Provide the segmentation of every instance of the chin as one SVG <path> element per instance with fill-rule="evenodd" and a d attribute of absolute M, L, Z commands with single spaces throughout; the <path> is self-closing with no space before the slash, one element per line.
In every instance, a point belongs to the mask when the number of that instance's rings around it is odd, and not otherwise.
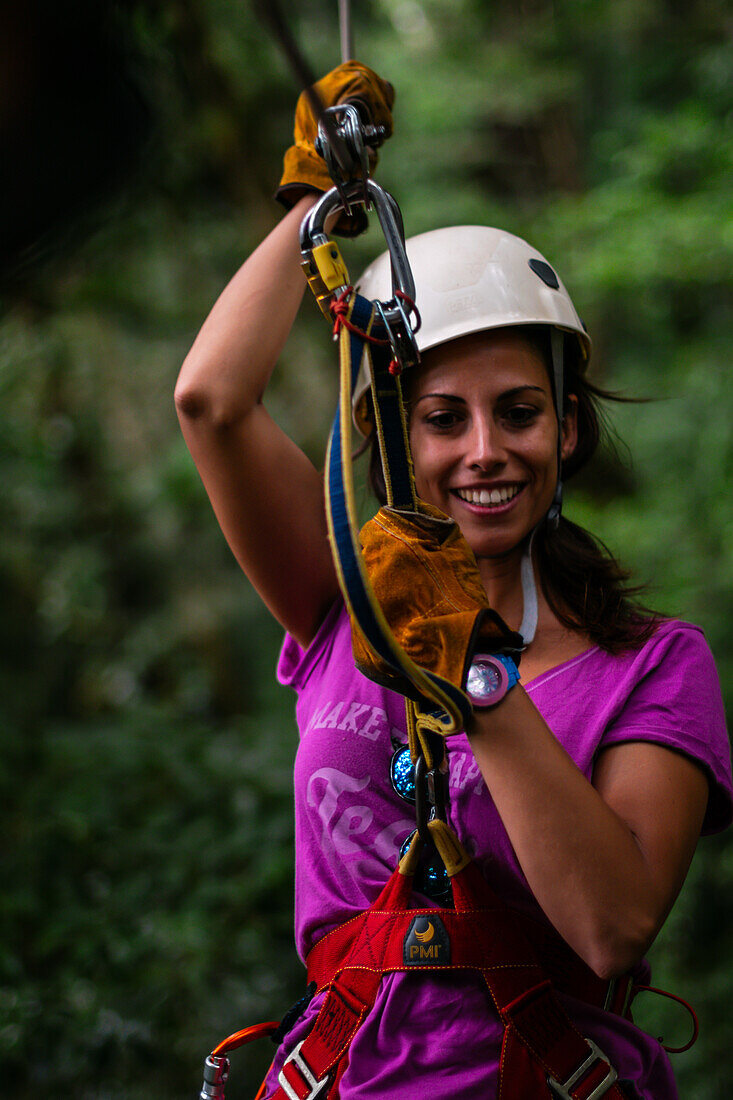
<path fill-rule="evenodd" d="M 521 523 L 515 522 L 502 528 L 501 523 L 496 523 L 490 527 L 486 524 L 476 525 L 459 521 L 457 517 L 453 517 L 458 523 L 465 538 L 477 558 L 503 558 L 522 545 L 530 534 L 542 521 L 547 513 L 546 509 Z"/>
<path fill-rule="evenodd" d="M 512 553 L 517 547 L 521 545 L 529 531 L 513 535 L 508 534 L 504 537 L 476 537 L 474 533 L 463 531 L 464 536 L 476 558 L 481 559 L 503 558 Z"/>

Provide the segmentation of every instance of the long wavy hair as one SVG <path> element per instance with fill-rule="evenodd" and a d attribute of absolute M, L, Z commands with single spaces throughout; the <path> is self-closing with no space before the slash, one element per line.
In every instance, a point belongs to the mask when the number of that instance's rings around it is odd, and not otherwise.
<path fill-rule="evenodd" d="M 602 541 L 562 515 L 557 526 L 543 522 L 535 533 L 533 551 L 543 593 L 552 611 L 567 628 L 586 634 L 594 643 L 611 654 L 640 648 L 654 632 L 662 617 L 641 603 L 644 586 L 631 584 L 629 571 L 625 570 Z M 607 429 L 601 402 L 606 401 L 627 402 L 634 399 L 615 394 L 590 383 L 580 369 L 579 348 L 574 338 L 566 337 L 564 361 L 564 414 L 569 410 L 572 396 L 577 400 L 577 444 L 575 450 L 562 464 L 561 478 L 565 483 L 586 466 L 595 453 Z M 386 490 L 377 440 L 371 440 L 368 479 L 371 488 L 381 505 L 386 503 Z M 522 326 L 518 330 L 543 358 L 550 378 L 552 374 L 548 329 L 543 326 Z"/>

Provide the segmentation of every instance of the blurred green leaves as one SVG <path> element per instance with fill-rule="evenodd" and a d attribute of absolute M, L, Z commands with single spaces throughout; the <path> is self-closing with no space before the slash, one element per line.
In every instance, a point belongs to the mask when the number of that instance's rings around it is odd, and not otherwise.
<path fill-rule="evenodd" d="M 123 76 L 145 100 L 152 129 L 126 177 L 102 197 L 90 192 L 83 230 L 49 239 L 6 290 L 0 334 L 0 542 L 3 890 L 0 900 L 0 1057 L 12 1095 L 124 1099 L 194 1095 L 203 1057 L 214 1042 L 239 1026 L 281 1015 L 302 990 L 302 971 L 292 948 L 292 697 L 273 682 L 279 635 L 226 549 L 176 425 L 171 395 L 179 364 L 219 290 L 278 215 L 270 200 L 289 133 L 296 89 L 283 61 L 247 7 L 216 0 L 126 0 L 113 13 L 126 41 Z M 408 233 L 459 222 L 497 224 L 529 238 L 557 265 L 594 337 L 593 375 L 602 385 L 652 399 L 613 410 L 613 421 L 630 450 L 609 448 L 569 496 L 568 514 L 597 533 L 651 586 L 651 603 L 703 625 L 717 656 L 727 703 L 733 706 L 733 438 L 730 369 L 733 230 L 730 54 L 727 16 L 703 0 L 680 6 L 658 0 L 544 0 L 486 5 L 473 0 L 375 0 L 354 6 L 358 55 L 397 85 L 396 136 L 382 152 L 379 178 L 400 200 Z M 697 1049 L 677 1061 L 682 1096 L 726 1098 L 727 1006 L 733 993 L 733 857 L 724 840 L 704 841 L 695 869 L 655 951 L 656 978 L 698 1006 L 704 1028 Z M 268 397 L 272 412 L 320 464 L 337 385 L 331 345 L 319 314 L 307 302 Z M 310 0 L 287 11 L 315 69 L 337 63 L 336 7 Z M 230 1099 L 254 1095 L 270 1051 L 237 1054 Z M 353 275 L 383 247 L 378 231 L 344 247 Z M 643 1014 L 651 1030 L 670 1028 L 652 1002 Z"/>

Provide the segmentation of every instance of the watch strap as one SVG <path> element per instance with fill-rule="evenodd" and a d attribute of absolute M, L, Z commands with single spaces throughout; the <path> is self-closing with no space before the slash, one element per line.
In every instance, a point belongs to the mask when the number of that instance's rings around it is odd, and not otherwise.
<path fill-rule="evenodd" d="M 503 664 L 507 671 L 509 679 L 507 691 L 514 687 L 521 679 L 518 667 L 512 657 L 504 654 L 492 654 L 492 656 Z"/>

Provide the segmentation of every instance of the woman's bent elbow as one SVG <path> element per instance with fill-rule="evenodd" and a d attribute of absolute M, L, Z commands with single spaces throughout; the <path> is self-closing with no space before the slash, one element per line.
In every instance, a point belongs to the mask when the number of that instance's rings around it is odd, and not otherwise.
<path fill-rule="evenodd" d="M 587 954 L 585 960 L 597 976 L 607 982 L 627 973 L 640 962 L 651 945 L 658 929 L 646 926 L 633 928 L 630 921 L 626 927 L 619 929 L 606 929 L 597 939 L 591 950 Z"/>
<path fill-rule="evenodd" d="M 219 393 L 205 385 L 180 379 L 173 394 L 179 420 L 206 430 L 216 432 L 225 430 L 242 421 L 256 404 L 253 400 L 250 407 L 248 402 L 246 406 L 240 394 L 236 400 Z"/>
<path fill-rule="evenodd" d="M 187 420 L 198 420 L 205 416 L 210 410 L 210 402 L 205 394 L 201 389 L 187 385 L 182 385 L 178 383 L 174 391 L 174 401 L 179 418 Z"/>

